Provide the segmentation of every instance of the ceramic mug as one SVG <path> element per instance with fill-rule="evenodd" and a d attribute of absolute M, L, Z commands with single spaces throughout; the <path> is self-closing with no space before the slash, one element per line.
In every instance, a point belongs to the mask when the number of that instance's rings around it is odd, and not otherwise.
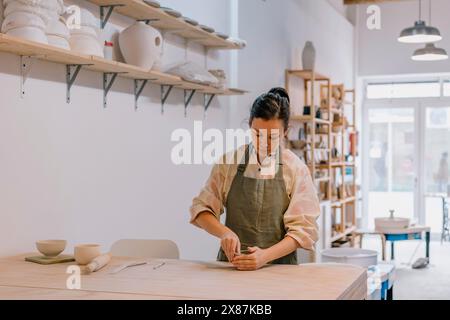
<path fill-rule="evenodd" d="M 95 244 L 79 244 L 81 245 L 76 245 L 74 249 L 74 255 L 76 262 L 80 265 L 85 265 L 89 264 L 92 260 L 101 255 L 100 246 L 101 245 Z"/>

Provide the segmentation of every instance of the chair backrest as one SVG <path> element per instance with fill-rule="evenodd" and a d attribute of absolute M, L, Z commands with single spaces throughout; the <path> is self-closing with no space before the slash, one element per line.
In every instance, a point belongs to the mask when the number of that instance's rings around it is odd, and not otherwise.
<path fill-rule="evenodd" d="M 158 258 L 175 259 L 179 259 L 179 250 L 175 242 L 168 240 L 125 239 L 123 239 L 114 243 L 111 248 L 111 254 L 114 256 L 120 256 L 142 258 Z"/>

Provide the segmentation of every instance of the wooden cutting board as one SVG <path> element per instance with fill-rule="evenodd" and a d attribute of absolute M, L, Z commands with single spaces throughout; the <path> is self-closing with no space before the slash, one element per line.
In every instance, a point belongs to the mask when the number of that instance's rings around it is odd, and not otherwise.
<path fill-rule="evenodd" d="M 74 257 L 70 255 L 60 255 L 56 257 L 48 257 L 41 255 L 42 256 L 37 256 L 25 257 L 25 261 L 41 264 L 46 265 L 54 264 L 71 262 L 75 261 Z"/>

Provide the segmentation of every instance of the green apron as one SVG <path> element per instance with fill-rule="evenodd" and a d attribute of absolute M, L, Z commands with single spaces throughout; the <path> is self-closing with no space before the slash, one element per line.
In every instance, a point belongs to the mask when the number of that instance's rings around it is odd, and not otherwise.
<path fill-rule="evenodd" d="M 255 246 L 264 249 L 268 248 L 283 240 L 286 234 L 283 217 L 290 203 L 283 176 L 283 167 L 281 159 L 281 150 L 279 151 L 280 159 L 280 165 L 273 179 L 257 179 L 245 177 L 244 173 L 247 167 L 249 160 L 249 145 L 247 145 L 245 151 L 245 161 L 238 166 L 237 172 L 230 188 L 225 206 L 226 208 L 226 226 L 236 233 L 240 240 L 241 244 L 241 250 Z M 273 261 L 270 263 L 277 264 L 297 264 L 297 253 L 295 251 L 290 254 Z M 222 261 L 229 261 L 221 247 L 218 254 L 217 260 Z"/>

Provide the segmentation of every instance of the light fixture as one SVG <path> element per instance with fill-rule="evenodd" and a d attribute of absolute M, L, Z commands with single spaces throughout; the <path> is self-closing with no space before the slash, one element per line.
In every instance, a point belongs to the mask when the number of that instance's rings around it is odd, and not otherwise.
<path fill-rule="evenodd" d="M 425 25 L 427 24 L 422 19 L 422 2 L 423 1 L 419 0 L 419 20 L 415 22 L 414 26 L 404 29 L 399 36 L 398 41 L 404 43 L 433 43 L 442 40 L 442 37 L 439 30 L 434 27 Z M 430 9 L 431 7 L 431 0 L 430 2 Z M 431 10 L 430 13 L 431 16 Z"/>
<path fill-rule="evenodd" d="M 414 53 L 412 57 L 413 61 L 439 61 L 448 59 L 448 55 L 445 49 L 439 48 L 437 48 L 433 43 L 430 43 L 426 44 L 425 48 L 417 49 Z"/>

